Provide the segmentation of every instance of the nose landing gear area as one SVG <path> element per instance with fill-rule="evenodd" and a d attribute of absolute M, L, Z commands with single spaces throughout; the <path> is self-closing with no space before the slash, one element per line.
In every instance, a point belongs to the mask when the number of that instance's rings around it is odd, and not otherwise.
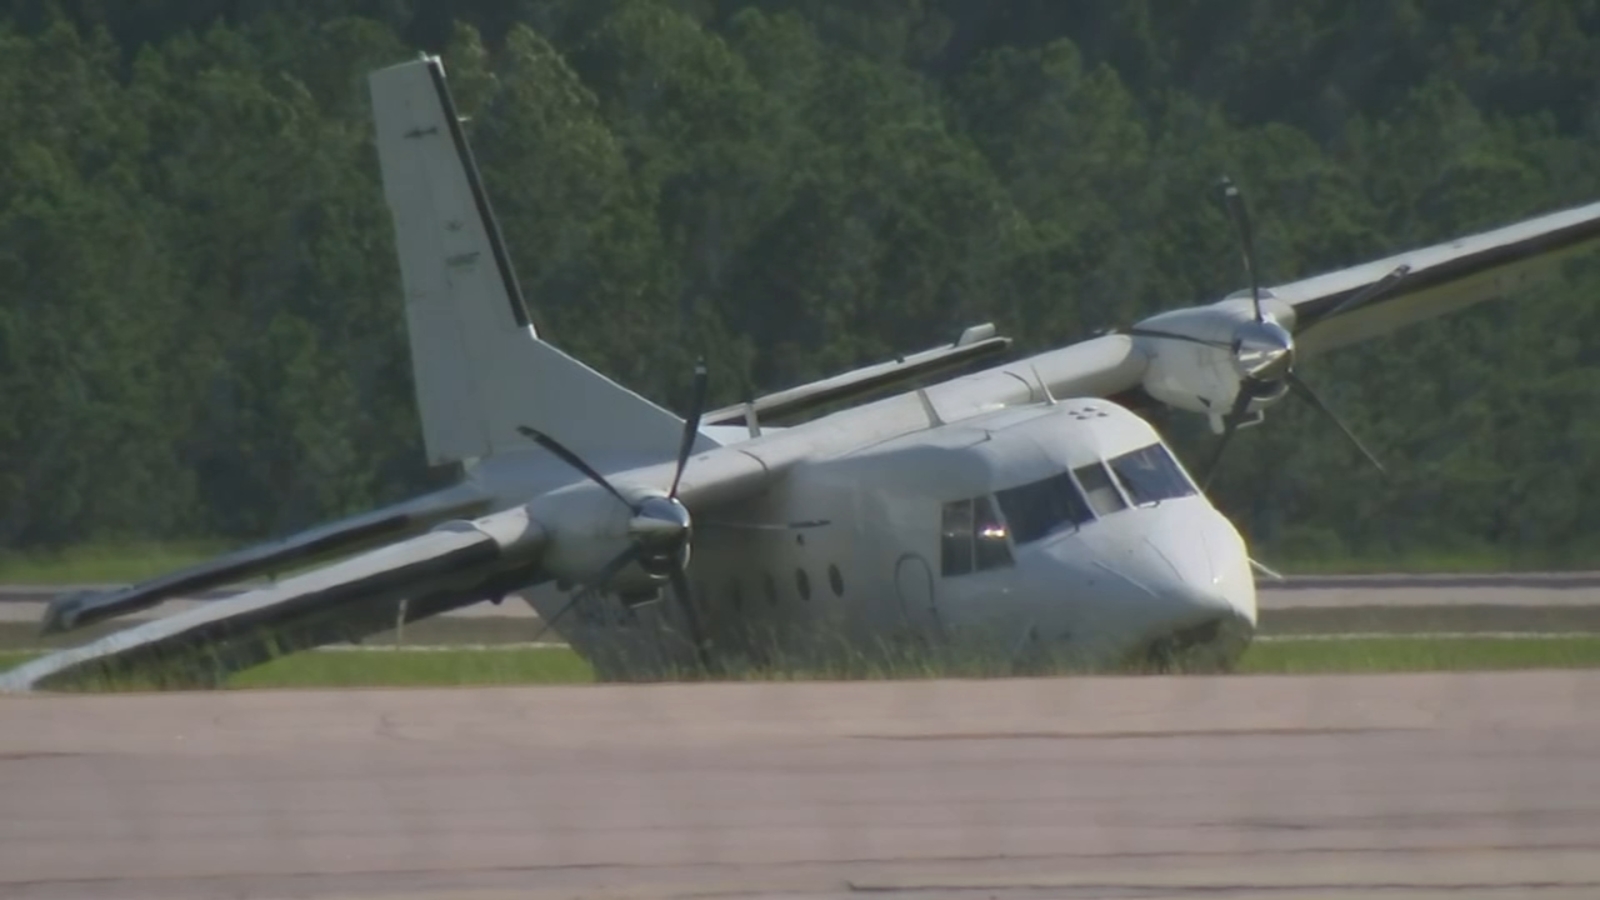
<path fill-rule="evenodd" d="M 1253 638 L 1254 628 L 1242 615 L 1222 614 L 1202 622 L 1157 637 L 1131 653 L 1124 661 L 1124 667 L 1132 670 L 1164 674 L 1173 673 L 1219 674 L 1232 672 Z"/>

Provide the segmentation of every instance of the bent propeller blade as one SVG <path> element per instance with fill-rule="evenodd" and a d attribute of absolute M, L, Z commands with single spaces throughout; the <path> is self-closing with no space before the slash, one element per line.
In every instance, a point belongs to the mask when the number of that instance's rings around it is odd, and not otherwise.
<path fill-rule="evenodd" d="M 1257 322 L 1265 321 L 1261 305 L 1260 285 L 1251 222 L 1241 193 L 1230 177 L 1224 176 L 1221 180 L 1225 204 L 1234 222 L 1241 245 L 1245 268 L 1250 282 L 1255 318 Z"/>
<path fill-rule="evenodd" d="M 608 491 L 628 508 L 633 509 L 635 505 L 630 501 L 603 476 L 571 451 L 552 438 L 526 425 L 522 425 L 516 430 L 565 462 Z"/>
<path fill-rule="evenodd" d="M 677 466 L 672 484 L 668 494 L 669 498 L 676 499 L 682 476 L 694 443 L 703 413 L 707 396 L 708 372 L 704 358 L 698 360 L 695 368 L 693 394 L 690 413 L 685 422 L 677 460 Z"/>

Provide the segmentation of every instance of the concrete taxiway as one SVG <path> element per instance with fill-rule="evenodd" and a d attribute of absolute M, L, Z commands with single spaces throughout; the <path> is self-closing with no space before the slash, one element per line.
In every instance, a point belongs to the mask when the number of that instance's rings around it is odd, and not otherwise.
<path fill-rule="evenodd" d="M 1600 673 L 1537 672 L 1475 675 L 1085 679 L 833 684 L 731 684 L 418 691 L 269 692 L 0 698 L 0 896 L 15 900 L 91 897 L 214 898 L 840 897 L 879 892 L 919 898 L 1260 897 L 1600 897 Z"/>

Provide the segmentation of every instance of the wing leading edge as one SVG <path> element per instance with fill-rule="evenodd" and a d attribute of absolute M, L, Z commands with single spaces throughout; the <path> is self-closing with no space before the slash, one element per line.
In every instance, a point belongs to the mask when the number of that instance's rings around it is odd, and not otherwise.
<path fill-rule="evenodd" d="M 284 654 L 336 642 L 355 642 L 403 623 L 423 619 L 540 581 L 535 562 L 544 533 L 520 507 L 470 522 L 445 523 L 434 530 L 249 592 L 117 632 L 77 648 L 53 653 L 0 675 L 0 690 L 16 691 L 83 686 L 97 682 L 154 688 L 216 686 L 227 675 Z"/>
<path fill-rule="evenodd" d="M 759 397 L 749 403 L 730 406 L 707 413 L 702 421 L 705 426 L 728 426 L 778 420 L 802 414 L 832 403 L 858 399 L 873 393 L 950 372 L 970 363 L 990 358 L 1010 348 L 1011 338 L 997 336 L 994 326 L 988 323 L 967 328 L 955 342 L 898 358 L 894 360 L 863 367 L 821 380 Z"/>
<path fill-rule="evenodd" d="M 1600 242 L 1600 206 L 1599 202 L 1543 215 L 1495 229 L 1269 288 L 1270 295 L 1294 308 L 1297 348 L 1306 357 L 1374 337 L 1422 320 L 1452 313 L 1483 301 L 1502 298 L 1552 273 L 1557 263 Z M 1359 295 L 1371 291 L 1371 299 L 1363 302 Z"/>
<path fill-rule="evenodd" d="M 184 569 L 120 589 L 78 592 L 55 598 L 47 607 L 41 627 L 44 634 L 69 631 L 153 607 L 169 599 L 240 581 L 270 570 L 324 560 L 335 554 L 353 552 L 381 541 L 406 537 L 448 518 L 474 515 L 486 511 L 491 500 L 480 490 L 467 482 L 447 489 L 304 531 L 279 541 L 250 546 Z"/>
<path fill-rule="evenodd" d="M 486 516 L 442 522 L 430 531 L 259 588 L 105 636 L 82 646 L 53 653 L 0 675 L 0 691 L 71 688 L 99 684 L 145 687 L 214 687 L 230 674 L 286 654 L 332 643 L 353 642 L 413 622 L 549 581 L 554 575 L 546 566 L 552 542 L 613 541 L 616 537 L 563 528 L 569 514 L 594 522 L 596 508 L 607 510 L 617 501 L 594 485 L 583 483 Z M 685 472 L 678 497 L 699 515 L 767 489 L 786 469 L 785 463 L 764 464 L 733 447 L 696 456 Z M 631 490 L 667 483 L 675 464 L 660 464 L 614 474 L 613 480 Z M 563 577 L 586 583 L 594 573 L 562 571 Z"/>

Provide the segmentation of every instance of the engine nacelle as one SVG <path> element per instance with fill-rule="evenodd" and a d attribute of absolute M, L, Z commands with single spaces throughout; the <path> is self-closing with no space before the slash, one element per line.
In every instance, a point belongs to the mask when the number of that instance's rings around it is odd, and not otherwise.
<path fill-rule="evenodd" d="M 1291 330 L 1294 320 L 1293 308 L 1264 292 L 1261 300 L 1265 321 L 1255 321 L 1253 304 L 1247 293 L 1233 295 L 1215 304 L 1170 311 L 1142 320 L 1130 332 L 1150 361 L 1141 385 L 1150 396 L 1172 407 L 1211 416 L 1214 429 L 1220 430 L 1221 417 L 1231 409 L 1244 378 L 1265 373 L 1268 388 L 1257 390 L 1246 410 L 1249 418 L 1239 424 L 1243 427 L 1260 421 L 1259 411 L 1282 397 L 1289 387 L 1278 371 L 1265 371 L 1280 366 L 1285 370 L 1293 355 Z"/>
<path fill-rule="evenodd" d="M 616 497 L 592 482 L 585 481 L 543 495 L 528 504 L 530 515 L 540 523 L 546 536 L 541 568 L 558 581 L 574 584 L 588 584 L 637 540 L 631 526 L 636 513 Z M 661 583 L 663 576 L 649 571 L 636 562 L 615 573 L 607 582 L 607 588 L 621 592 L 648 590 Z M 635 506 L 657 494 L 664 499 L 664 492 L 618 486 Z"/>

